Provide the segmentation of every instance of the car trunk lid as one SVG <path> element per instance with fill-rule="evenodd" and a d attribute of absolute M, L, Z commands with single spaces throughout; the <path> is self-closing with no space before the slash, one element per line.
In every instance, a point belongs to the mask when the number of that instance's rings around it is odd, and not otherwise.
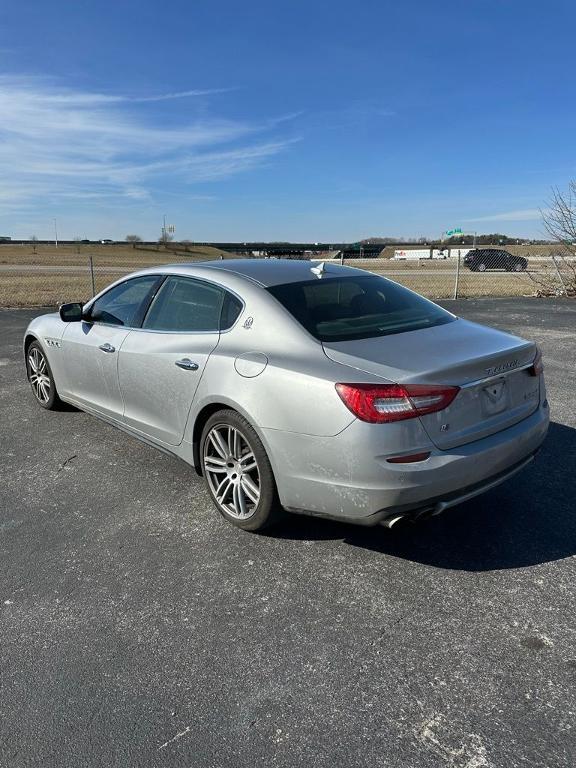
<path fill-rule="evenodd" d="M 460 391 L 452 403 L 443 410 L 420 417 L 421 423 L 436 446 L 445 450 L 485 437 L 507 428 L 527 417 L 537 409 L 539 401 L 539 379 L 531 375 L 529 370 L 536 353 L 535 345 L 517 337 L 461 319 L 431 328 L 367 339 L 341 342 L 323 342 L 325 354 L 335 361 L 399 384 L 442 384 L 460 387 Z"/>

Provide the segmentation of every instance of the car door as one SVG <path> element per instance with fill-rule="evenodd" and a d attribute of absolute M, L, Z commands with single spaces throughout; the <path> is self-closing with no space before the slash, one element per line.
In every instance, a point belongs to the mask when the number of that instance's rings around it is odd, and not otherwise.
<path fill-rule="evenodd" d="M 143 321 L 141 328 L 131 331 L 121 347 L 119 358 L 119 381 L 124 403 L 124 420 L 126 425 L 154 439 L 170 445 L 178 445 L 182 440 L 189 411 L 208 358 L 219 343 L 222 311 L 227 293 L 223 288 L 212 283 L 194 278 L 172 275 L 167 278 L 158 291 Z"/>
<path fill-rule="evenodd" d="M 86 319 L 79 322 L 71 322 L 65 328 L 62 339 L 66 394 L 78 404 L 95 410 L 105 416 L 121 422 L 124 409 L 118 379 L 118 353 L 133 325 L 138 324 L 154 290 L 162 278 L 158 275 L 146 275 L 129 279 L 111 288 L 86 308 Z"/>

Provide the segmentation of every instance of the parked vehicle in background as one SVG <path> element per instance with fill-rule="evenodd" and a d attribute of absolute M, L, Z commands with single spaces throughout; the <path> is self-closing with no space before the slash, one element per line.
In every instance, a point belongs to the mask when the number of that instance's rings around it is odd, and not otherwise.
<path fill-rule="evenodd" d="M 472 271 L 484 272 L 488 270 L 498 269 L 518 272 L 527 270 L 528 260 L 524 257 L 514 255 L 502 249 L 472 249 L 464 257 L 464 263 Z"/>
<path fill-rule="evenodd" d="M 463 320 L 389 279 L 329 262 L 313 265 L 304 260 L 248 259 L 154 267 L 121 279 L 86 303 L 62 304 L 59 312 L 36 317 L 25 332 L 24 347 L 28 379 L 39 405 L 50 410 L 65 400 L 190 463 L 203 476 L 215 506 L 228 521 L 246 530 L 258 530 L 271 522 L 279 508 L 367 525 L 381 523 L 391 528 L 401 518 L 437 514 L 502 482 L 531 462 L 547 432 L 549 416 L 540 351 L 533 342 Z"/>

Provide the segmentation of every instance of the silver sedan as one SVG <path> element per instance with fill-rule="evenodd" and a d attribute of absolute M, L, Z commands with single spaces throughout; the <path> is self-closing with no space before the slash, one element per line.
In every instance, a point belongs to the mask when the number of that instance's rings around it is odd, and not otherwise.
<path fill-rule="evenodd" d="M 226 519 L 245 530 L 258 530 L 271 523 L 282 510 L 344 520 L 365 525 L 380 523 L 392 527 L 398 520 L 436 514 L 499 484 L 530 463 L 546 435 L 549 417 L 540 352 L 532 342 L 463 320 L 394 282 L 360 270 L 327 263 L 249 259 L 173 265 L 139 271 L 113 284 L 86 304 L 72 303 L 30 322 L 24 341 L 27 375 L 38 404 L 54 409 L 63 401 L 98 416 L 150 444 L 181 457 L 202 475 L 216 507 Z"/>

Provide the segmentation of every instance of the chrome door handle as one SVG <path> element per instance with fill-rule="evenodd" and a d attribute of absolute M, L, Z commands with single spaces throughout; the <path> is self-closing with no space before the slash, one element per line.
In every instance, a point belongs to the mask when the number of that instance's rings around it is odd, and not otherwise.
<path fill-rule="evenodd" d="M 101 344 L 98 348 L 104 352 L 108 353 L 112 353 L 115 351 L 115 347 L 108 343 Z"/>
<path fill-rule="evenodd" d="M 175 362 L 175 365 L 183 369 L 195 371 L 199 368 L 198 364 L 194 362 L 188 358 L 183 358 Z"/>

